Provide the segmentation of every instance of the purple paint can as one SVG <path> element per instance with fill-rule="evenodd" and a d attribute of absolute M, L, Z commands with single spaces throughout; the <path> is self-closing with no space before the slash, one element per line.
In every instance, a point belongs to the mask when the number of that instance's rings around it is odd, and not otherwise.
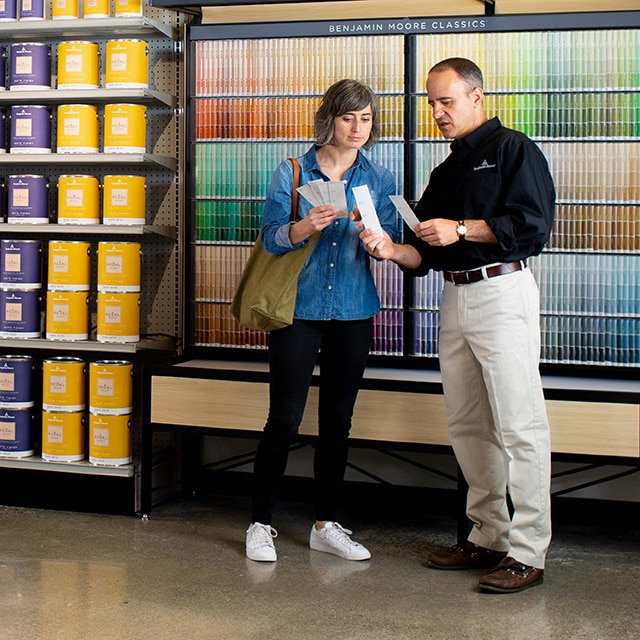
<path fill-rule="evenodd" d="M 7 458 L 22 458 L 34 455 L 32 439 L 32 431 L 33 413 L 31 408 L 17 409 L 12 409 L 2 408 L 0 411 L 0 457 Z"/>
<path fill-rule="evenodd" d="M 17 0 L 3 0 L 5 1 L 0 3 L 0 21 L 11 21 L 17 19 Z"/>
<path fill-rule="evenodd" d="M 7 54 L 6 47 L 0 45 L 0 91 L 6 91 L 6 64 Z"/>
<path fill-rule="evenodd" d="M 20 20 L 43 20 L 45 17 L 45 0 L 20 0 Z"/>
<path fill-rule="evenodd" d="M 39 175 L 12 175 L 8 177 L 7 192 L 8 196 L 7 205 L 7 223 L 21 223 L 44 224 L 49 223 L 49 184 L 46 177 Z"/>
<path fill-rule="evenodd" d="M 10 288 L 39 289 L 42 283 L 41 252 L 41 243 L 37 240 L 0 240 L 0 287 Z"/>
<path fill-rule="evenodd" d="M 33 406 L 32 384 L 33 380 L 33 360 L 30 356 L 24 355 L 0 355 L 0 407 L 4 404 L 10 404 L 10 408 L 25 408 Z"/>
<path fill-rule="evenodd" d="M 5 154 L 7 150 L 7 115 L 6 110 L 0 108 L 0 154 Z"/>
<path fill-rule="evenodd" d="M 40 306 L 40 290 L 23 290 L 2 288 L 0 292 L 0 337 L 11 338 L 41 338 Z"/>
<path fill-rule="evenodd" d="M 44 43 L 18 43 L 10 45 L 9 88 L 13 90 L 40 90 L 51 89 L 51 46 Z"/>
<path fill-rule="evenodd" d="M 6 184 L 3 179 L 0 179 L 0 223 L 6 221 L 7 197 Z"/>
<path fill-rule="evenodd" d="M 41 105 L 15 105 L 11 107 L 10 121 L 10 141 L 9 145 L 11 153 L 51 153 L 52 149 L 51 135 L 52 115 L 50 107 Z"/>

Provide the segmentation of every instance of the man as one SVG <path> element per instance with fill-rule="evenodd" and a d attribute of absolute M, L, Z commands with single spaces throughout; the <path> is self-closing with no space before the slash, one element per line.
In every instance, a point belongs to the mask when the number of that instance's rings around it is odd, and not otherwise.
<path fill-rule="evenodd" d="M 484 112 L 482 71 L 471 61 L 453 57 L 436 64 L 427 75 L 427 93 L 436 123 L 445 137 L 453 140 L 449 157 L 431 172 L 430 180 L 415 210 L 420 221 L 407 244 L 395 244 L 389 238 L 364 231 L 360 235 L 368 251 L 375 257 L 392 260 L 411 275 L 424 275 L 430 268 L 443 271 L 445 281 L 441 309 L 440 359 L 450 438 L 457 459 L 468 484 L 467 514 L 473 525 L 464 544 L 429 553 L 428 566 L 438 569 L 489 569 L 479 582 L 480 590 L 502 593 L 517 592 L 542 583 L 546 553 L 551 539 L 550 510 L 550 454 L 549 429 L 539 373 L 539 292 L 525 259 L 540 252 L 551 232 L 556 194 L 546 160 L 536 145 L 523 134 L 503 127 L 497 118 L 488 119 Z M 507 493 L 513 508 L 513 518 L 510 511 Z"/>

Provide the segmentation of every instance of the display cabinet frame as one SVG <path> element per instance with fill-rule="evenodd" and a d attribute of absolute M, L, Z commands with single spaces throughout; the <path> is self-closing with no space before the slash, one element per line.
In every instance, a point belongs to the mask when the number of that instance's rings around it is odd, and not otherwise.
<path fill-rule="evenodd" d="M 402 184 L 405 197 L 415 204 L 433 162 L 425 164 L 419 149 L 425 145 L 442 159 L 448 151 L 448 143 L 439 137 L 418 136 L 420 100 L 426 107 L 425 90 L 416 84 L 417 79 L 426 74 L 426 63 L 418 65 L 419 41 L 429 37 L 444 38 L 468 34 L 532 34 L 559 33 L 558 41 L 567 42 L 566 33 L 586 33 L 596 40 L 602 32 L 636 31 L 640 24 L 640 11 L 617 12 L 445 17 L 401 20 L 383 19 L 296 22 L 294 27 L 291 23 L 191 25 L 188 34 L 189 84 L 188 107 L 190 139 L 195 141 L 190 150 L 192 172 L 189 177 L 189 284 L 191 314 L 187 321 L 186 353 L 193 357 L 229 357 L 233 359 L 264 359 L 264 344 L 250 335 L 236 348 L 218 343 L 205 346 L 194 338 L 194 311 L 198 304 L 194 289 L 193 251 L 198 242 L 194 237 L 198 161 L 195 151 L 198 145 L 196 103 L 208 97 L 195 91 L 198 62 L 194 53 L 195 43 L 206 41 L 258 42 L 273 39 L 291 40 L 359 36 L 401 36 L 404 43 L 404 71 L 402 97 L 404 102 Z M 640 354 L 635 327 L 640 326 L 640 306 L 634 274 L 639 260 L 639 204 L 640 178 L 635 172 L 627 190 L 632 195 L 624 200 L 603 199 L 603 206 L 629 206 L 633 232 L 628 248 L 621 249 L 581 251 L 550 245 L 534 263 L 552 256 L 557 260 L 566 255 L 579 255 L 587 264 L 594 256 L 613 256 L 613 262 L 627 263 L 629 306 L 619 318 L 630 326 L 620 343 L 628 342 L 628 356 L 614 358 L 603 356 L 607 346 L 579 346 L 586 353 L 589 348 L 597 357 L 567 356 L 551 357 L 543 350 L 542 367 L 545 372 L 578 373 L 582 375 L 602 375 L 605 370 L 612 376 L 634 377 L 640 364 Z M 500 99 L 532 101 L 542 96 L 547 100 L 594 96 L 601 101 L 611 94 L 638 101 L 640 95 L 637 83 L 628 86 L 562 87 L 556 91 L 537 86 L 508 88 L 490 86 L 493 80 L 491 64 L 485 64 L 485 75 L 491 82 L 486 86 L 488 103 L 507 126 L 519 127 L 501 112 Z M 598 150 L 614 144 L 631 151 L 629 161 L 633 166 L 640 141 L 637 114 L 633 122 L 635 129 L 631 135 L 575 136 L 554 134 L 550 136 L 524 130 L 549 154 L 550 145 L 559 144 L 565 149 L 573 145 L 595 145 Z M 437 368 L 436 352 L 424 358 L 414 352 L 418 323 L 410 320 L 403 322 L 402 354 L 384 355 L 372 349 L 372 363 L 378 366 L 413 368 Z M 420 286 L 406 278 L 403 285 L 403 313 L 415 313 L 415 295 Z M 612 58 L 614 67 L 629 63 L 619 47 L 603 54 Z M 310 140 L 291 140 L 291 148 L 308 148 Z M 571 203 L 559 193 L 559 210 Z M 585 333 L 593 333 L 589 329 L 600 325 L 585 320 Z M 546 317 L 559 317 L 543 308 L 543 331 Z M 432 275 L 431 290 L 438 287 L 437 275 Z M 582 318 L 594 318 L 593 312 L 587 309 Z M 551 157 L 552 171 L 561 159 Z M 576 293 L 576 282 L 564 285 Z M 592 291 L 593 283 L 583 284 L 585 291 Z M 217 142 L 221 145 L 235 142 L 220 138 Z M 228 285 L 226 292 L 229 302 L 233 286 Z M 571 333 L 572 322 L 568 321 L 565 335 Z M 586 203 L 598 207 L 598 197 Z M 525 71 L 530 75 L 535 71 L 530 65 Z M 437 326 L 428 330 L 437 336 Z M 269 140 L 262 139 L 257 144 L 269 144 Z M 218 98 L 230 98 L 219 91 Z M 543 269 L 535 267 L 538 278 Z M 633 105 L 627 113 L 635 114 Z"/>

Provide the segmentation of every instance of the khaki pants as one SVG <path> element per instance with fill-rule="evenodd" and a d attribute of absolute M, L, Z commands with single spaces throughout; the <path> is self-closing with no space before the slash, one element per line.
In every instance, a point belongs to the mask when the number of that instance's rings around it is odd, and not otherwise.
<path fill-rule="evenodd" d="M 538 287 L 529 269 L 458 287 L 445 282 L 441 310 L 440 358 L 450 437 L 456 457 L 468 484 L 467 514 L 473 524 L 468 540 L 483 547 L 505 552 L 521 563 L 543 568 L 551 536 L 550 509 L 550 435 L 539 371 L 540 336 Z M 508 510 L 507 491 L 515 507 L 512 520 Z"/>

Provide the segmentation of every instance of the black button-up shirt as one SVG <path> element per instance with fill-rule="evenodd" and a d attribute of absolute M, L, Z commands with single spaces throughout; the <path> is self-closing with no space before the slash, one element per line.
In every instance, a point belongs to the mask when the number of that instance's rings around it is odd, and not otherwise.
<path fill-rule="evenodd" d="M 460 140 L 453 140 L 450 155 L 432 171 L 428 184 L 414 212 L 421 221 L 433 218 L 445 218 L 455 220 L 481 219 L 486 221 L 498 240 L 497 244 L 466 241 L 460 241 L 445 247 L 433 247 L 415 237 L 413 231 L 405 231 L 405 238 L 419 250 L 423 259 L 421 267 L 412 273 L 417 276 L 426 273 L 429 269 L 454 271 L 471 269 L 498 262 L 512 262 L 539 254 L 551 233 L 555 202 L 555 189 L 546 159 L 536 144 L 522 133 L 503 127 L 498 118 L 493 118 Z"/>

